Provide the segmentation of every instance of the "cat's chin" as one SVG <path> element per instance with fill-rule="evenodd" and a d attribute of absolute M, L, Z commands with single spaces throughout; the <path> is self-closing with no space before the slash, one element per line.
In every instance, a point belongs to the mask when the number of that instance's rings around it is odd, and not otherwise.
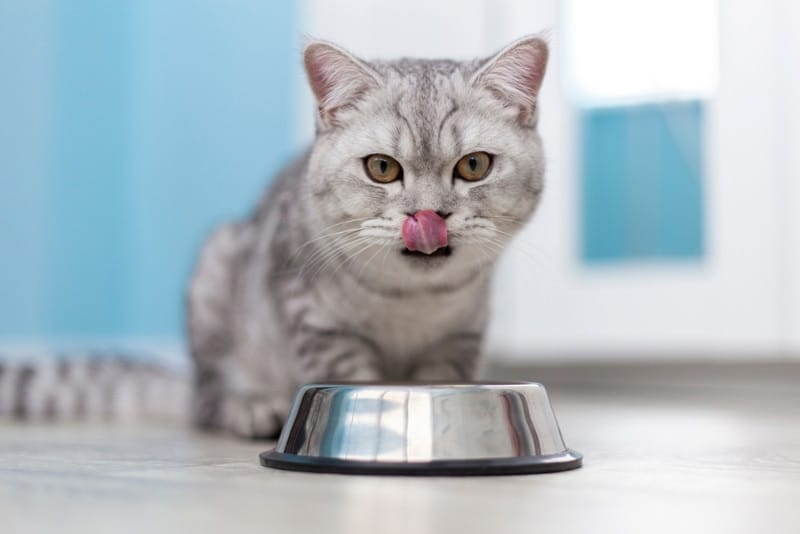
<path fill-rule="evenodd" d="M 401 249 L 400 255 L 404 263 L 412 269 L 429 270 L 433 269 L 440 270 L 446 268 L 447 264 L 452 264 L 455 260 L 450 257 L 453 255 L 453 248 L 449 246 L 438 249 L 429 255 L 419 251 L 411 251 L 406 248 Z"/>
<path fill-rule="evenodd" d="M 411 270 L 421 272 L 439 271 L 446 276 L 456 275 L 464 270 L 471 270 L 476 266 L 482 268 L 492 263 L 492 259 L 488 259 L 484 252 L 477 256 L 470 246 L 455 246 L 451 245 L 438 249 L 429 255 L 419 251 L 411 251 L 406 248 L 399 249 L 399 261 Z"/>
<path fill-rule="evenodd" d="M 401 249 L 401 254 L 408 257 L 417 258 L 424 260 L 431 259 L 447 257 L 451 256 L 453 250 L 451 246 L 447 246 L 438 249 L 430 254 L 426 254 L 422 252 L 418 251 L 412 251 L 407 248 Z"/>
<path fill-rule="evenodd" d="M 447 278 L 458 276 L 465 271 L 473 269 L 474 264 L 470 260 L 470 255 L 458 247 L 448 246 L 437 250 L 430 254 L 405 249 L 401 249 L 398 255 L 400 262 L 409 273 L 415 272 L 425 277 L 419 281 L 426 280 L 435 272 L 439 276 Z"/>

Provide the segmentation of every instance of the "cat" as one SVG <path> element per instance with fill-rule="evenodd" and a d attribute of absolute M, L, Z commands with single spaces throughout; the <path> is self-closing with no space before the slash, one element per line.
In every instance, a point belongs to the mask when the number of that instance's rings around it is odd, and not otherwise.
<path fill-rule="evenodd" d="M 251 218 L 217 228 L 202 248 L 187 293 L 187 330 L 195 371 L 193 420 L 199 427 L 225 430 L 249 438 L 275 438 L 286 418 L 293 393 L 301 383 L 327 381 L 467 381 L 474 377 L 488 319 L 488 296 L 492 267 L 507 243 L 534 214 L 543 191 L 545 162 L 538 130 L 538 96 L 547 65 L 548 49 L 545 40 L 531 35 L 515 41 L 489 58 L 469 61 L 400 59 L 392 61 L 365 61 L 333 43 L 314 40 L 305 45 L 303 59 L 308 80 L 317 103 L 316 133 L 312 148 L 281 171 Z"/>

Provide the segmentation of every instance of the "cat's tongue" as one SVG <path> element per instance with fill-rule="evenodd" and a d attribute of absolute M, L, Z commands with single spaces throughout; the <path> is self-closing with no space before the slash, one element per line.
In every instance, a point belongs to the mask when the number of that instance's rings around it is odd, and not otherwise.
<path fill-rule="evenodd" d="M 447 226 L 445 220 L 432 210 L 422 210 L 408 217 L 404 222 L 402 228 L 402 238 L 407 248 L 411 251 L 418 251 L 426 254 L 430 254 L 441 248 L 446 247 L 448 243 Z"/>

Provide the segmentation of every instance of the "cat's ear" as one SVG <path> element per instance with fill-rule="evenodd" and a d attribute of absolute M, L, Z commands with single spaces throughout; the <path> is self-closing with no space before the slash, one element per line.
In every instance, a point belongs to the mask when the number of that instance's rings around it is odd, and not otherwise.
<path fill-rule="evenodd" d="M 352 104 L 366 92 L 379 87 L 382 83 L 378 74 L 360 60 L 342 48 L 324 41 L 311 41 L 305 47 L 303 53 L 305 69 L 308 77 L 309 83 L 318 103 L 320 120 L 325 126 L 335 124 L 337 111 Z"/>
<path fill-rule="evenodd" d="M 541 37 L 529 36 L 514 42 L 487 60 L 473 76 L 471 80 L 473 85 L 487 89 L 508 106 L 519 108 L 520 120 L 525 123 L 536 122 L 536 109 L 539 91 L 545 74 L 548 57 L 548 45 Z"/>

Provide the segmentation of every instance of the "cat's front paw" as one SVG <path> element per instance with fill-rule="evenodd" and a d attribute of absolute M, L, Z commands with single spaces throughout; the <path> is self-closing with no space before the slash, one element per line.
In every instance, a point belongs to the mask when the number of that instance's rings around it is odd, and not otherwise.
<path fill-rule="evenodd" d="M 223 426 L 239 437 L 250 439 L 274 439 L 278 437 L 288 412 L 288 403 L 278 399 L 265 396 L 251 395 L 233 395 L 224 402 L 223 417 Z"/>
<path fill-rule="evenodd" d="M 362 366 L 354 369 L 346 374 L 334 377 L 335 380 L 340 381 L 365 382 L 374 382 L 382 380 L 382 374 L 377 368 L 369 366 Z"/>
<path fill-rule="evenodd" d="M 471 373 L 461 367 L 449 362 L 432 362 L 417 366 L 413 371 L 411 375 L 411 379 L 416 382 L 457 382 L 466 381 L 471 379 Z"/>

